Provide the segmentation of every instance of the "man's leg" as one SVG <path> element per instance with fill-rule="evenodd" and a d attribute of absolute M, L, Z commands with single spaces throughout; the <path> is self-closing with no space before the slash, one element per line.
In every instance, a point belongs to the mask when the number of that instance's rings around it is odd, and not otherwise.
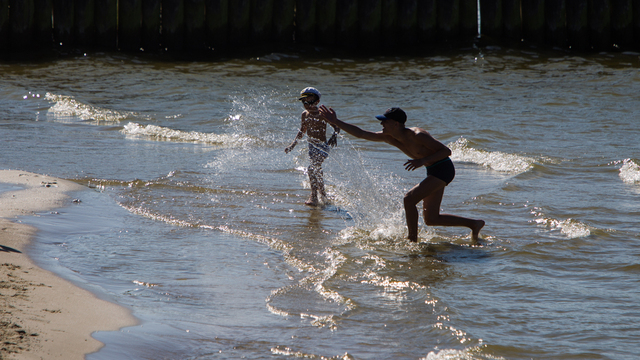
<path fill-rule="evenodd" d="M 477 241 L 479 233 L 482 228 L 486 223 L 482 220 L 476 220 L 455 215 L 445 214 L 440 214 L 441 203 L 444 192 L 444 187 L 443 187 L 433 192 L 423 199 L 423 215 L 426 224 L 430 226 L 462 226 L 470 228 L 472 232 L 471 236 L 473 242 Z M 441 180 L 437 179 L 443 183 Z"/>
<path fill-rule="evenodd" d="M 419 202 L 429 197 L 433 203 L 437 202 L 438 212 L 446 183 L 439 179 L 429 175 L 428 177 L 409 191 L 404 198 L 404 203 L 406 219 L 408 230 L 408 238 L 410 241 L 417 242 L 418 224 L 419 214 L 416 207 Z"/>
<path fill-rule="evenodd" d="M 464 226 L 472 229 L 472 240 L 477 241 L 479 233 L 485 223 L 485 221 L 466 218 L 454 215 L 440 214 L 440 208 L 446 184 L 445 182 L 433 176 L 428 176 L 425 180 L 410 190 L 405 196 L 404 200 L 407 223 L 409 234 L 408 238 L 412 241 L 417 241 L 418 223 L 418 213 L 416 206 L 418 202 L 423 201 L 423 212 L 425 223 L 430 226 Z"/>

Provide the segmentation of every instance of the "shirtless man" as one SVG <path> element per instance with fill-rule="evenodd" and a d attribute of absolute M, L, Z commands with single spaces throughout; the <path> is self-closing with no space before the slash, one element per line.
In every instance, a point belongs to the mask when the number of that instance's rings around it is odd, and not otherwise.
<path fill-rule="evenodd" d="M 326 138 L 326 123 L 319 115 L 318 105 L 321 94 L 316 88 L 308 87 L 301 91 L 299 100 L 302 101 L 305 110 L 301 116 L 301 123 L 300 128 L 293 142 L 285 149 L 285 153 L 289 153 L 296 145 L 298 140 L 306 134 L 308 138 L 310 165 L 308 168 L 308 173 L 311 189 L 311 194 L 305 204 L 312 206 L 318 205 L 318 194 L 320 194 L 323 202 L 327 201 L 323 178 L 322 163 L 327 157 L 331 146 L 336 146 L 337 142 L 337 135 L 340 130 L 336 125 L 332 125 L 334 132 L 328 142 Z"/>
<path fill-rule="evenodd" d="M 445 188 L 453 179 L 455 175 L 455 170 L 450 158 L 451 150 L 433 137 L 426 131 L 417 127 L 405 128 L 406 116 L 404 111 L 399 108 L 390 108 L 383 115 L 375 116 L 381 123 L 383 130 L 379 132 L 370 132 L 338 119 L 335 111 L 322 105 L 319 110 L 320 114 L 329 123 L 336 126 L 357 137 L 373 141 L 385 142 L 398 148 L 410 158 L 404 165 L 406 170 L 412 171 L 423 166 L 426 167 L 427 176 L 422 182 L 411 189 L 404 197 L 404 205 L 408 230 L 408 239 L 413 242 L 417 242 L 419 212 L 415 206 L 423 200 L 423 215 L 426 224 L 430 226 L 464 226 L 471 229 L 471 238 L 473 242 L 477 242 L 480 231 L 486 223 L 482 220 L 475 220 L 454 215 L 440 214 L 440 207 Z"/>

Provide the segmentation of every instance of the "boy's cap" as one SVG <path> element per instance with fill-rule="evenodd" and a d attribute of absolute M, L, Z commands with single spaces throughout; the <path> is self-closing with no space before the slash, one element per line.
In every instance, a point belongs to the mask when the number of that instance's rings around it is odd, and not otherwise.
<path fill-rule="evenodd" d="M 312 87 L 307 87 L 301 91 L 300 95 L 299 100 L 301 100 L 307 96 L 316 95 L 319 101 L 321 94 L 316 88 Z"/>
<path fill-rule="evenodd" d="M 378 115 L 375 117 L 379 120 L 386 120 L 388 119 L 396 121 L 404 124 L 406 121 L 407 117 L 405 112 L 401 109 L 397 107 L 395 107 L 387 109 L 383 115 Z"/>

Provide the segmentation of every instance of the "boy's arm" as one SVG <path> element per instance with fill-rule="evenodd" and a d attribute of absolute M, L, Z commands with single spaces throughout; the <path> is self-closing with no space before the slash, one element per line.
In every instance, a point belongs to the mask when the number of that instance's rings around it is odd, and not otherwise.
<path fill-rule="evenodd" d="M 286 148 L 285 149 L 285 153 L 289 153 L 296 145 L 298 140 L 302 138 L 306 132 L 307 128 L 307 123 L 305 120 L 304 112 L 301 117 L 301 124 L 300 129 L 297 134 L 292 143 Z"/>
<path fill-rule="evenodd" d="M 337 135 L 339 134 L 340 130 L 340 129 L 337 125 L 333 124 L 330 123 L 330 124 L 334 130 L 333 134 L 332 135 L 328 141 L 328 144 L 333 147 L 337 146 Z"/>
<path fill-rule="evenodd" d="M 327 122 L 340 128 L 344 130 L 348 133 L 356 137 L 372 141 L 388 141 L 387 136 L 382 134 L 381 132 L 373 132 L 364 130 L 354 125 L 345 122 L 338 119 L 335 111 L 331 108 L 327 108 L 325 105 L 321 105 L 319 109 L 320 113 Z"/>

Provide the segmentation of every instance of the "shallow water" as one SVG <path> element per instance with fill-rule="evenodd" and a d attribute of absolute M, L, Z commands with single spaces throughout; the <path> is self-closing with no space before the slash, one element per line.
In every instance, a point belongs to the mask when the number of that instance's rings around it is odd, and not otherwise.
<path fill-rule="evenodd" d="M 635 359 L 640 335 L 639 245 L 640 139 L 640 53 L 583 56 L 492 48 L 463 50 L 425 58 L 304 58 L 296 54 L 271 54 L 261 58 L 206 62 L 169 62 L 110 54 L 98 54 L 46 63 L 0 65 L 0 134 L 3 144 L 0 168 L 25 170 L 70 179 L 88 187 L 74 196 L 82 202 L 25 220 L 42 229 L 31 253 L 41 264 L 111 300 L 131 308 L 142 324 L 115 332 L 99 332 L 94 336 L 107 345 L 87 359 L 332 358 L 339 359 Z M 340 118 L 371 130 L 381 129 L 373 116 L 394 105 L 407 110 L 409 126 L 422 126 L 451 148 L 458 175 L 446 191 L 442 211 L 486 220 L 482 244 L 471 246 L 466 229 L 421 226 L 420 244 L 407 243 L 401 195 L 424 178 L 424 171 L 405 172 L 405 155 L 389 146 L 342 135 L 323 167 L 332 205 L 315 209 L 304 205 L 309 192 L 306 143 L 301 142 L 290 155 L 283 151 L 296 134 L 302 109 L 295 97 L 305 86 L 316 86 L 324 93 L 321 102 L 336 109 Z"/>

